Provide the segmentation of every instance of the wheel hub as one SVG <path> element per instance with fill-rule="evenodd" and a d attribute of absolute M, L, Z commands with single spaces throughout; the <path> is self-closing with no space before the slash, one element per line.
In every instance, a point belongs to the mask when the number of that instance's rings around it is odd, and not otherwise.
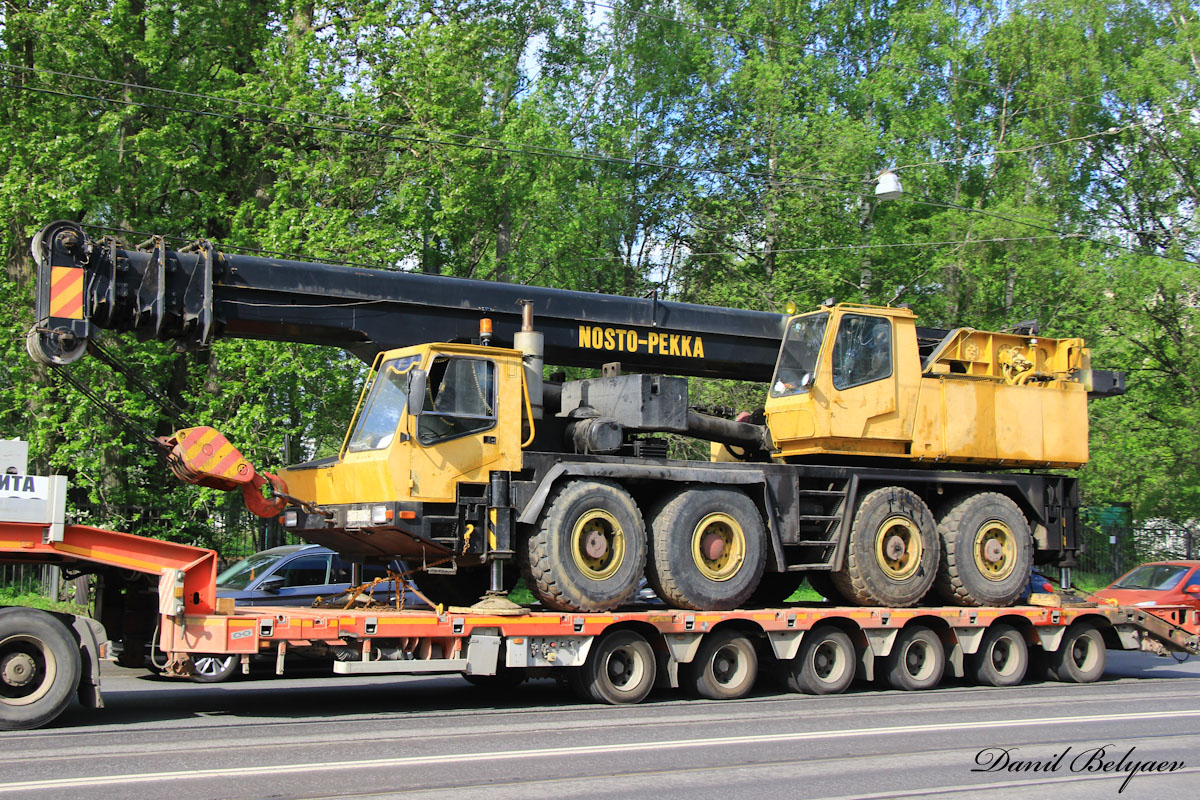
<path fill-rule="evenodd" d="M 585 534 L 584 550 L 588 558 L 593 559 L 602 559 L 607 553 L 609 549 L 607 540 L 601 532 L 593 529 Z"/>
<path fill-rule="evenodd" d="M 724 540 L 720 535 L 710 532 L 703 537 L 700 548 L 705 559 L 712 561 L 716 561 L 723 555 L 726 549 L 726 545 Z"/>
<path fill-rule="evenodd" d="M 740 572 L 746 556 L 746 544 L 745 533 L 736 519 L 726 513 L 716 512 L 706 516 L 698 522 L 692 534 L 691 547 L 693 560 L 702 577 L 708 580 L 718 582 L 729 580 Z"/>
<path fill-rule="evenodd" d="M 983 554 L 985 560 L 991 563 L 995 563 L 1001 560 L 1003 553 L 1003 548 L 999 541 L 992 539 L 985 544 Z"/>
<path fill-rule="evenodd" d="M 904 540 L 899 536 L 893 535 L 888 537 L 885 546 L 885 554 L 888 559 L 894 561 L 898 560 L 904 555 L 905 549 L 905 545 Z"/>
<path fill-rule="evenodd" d="M 5 684 L 14 687 L 19 687 L 27 685 L 33 681 L 36 671 L 36 664 L 33 658 L 25 653 L 14 653 L 5 657 L 0 663 L 0 675 Z"/>

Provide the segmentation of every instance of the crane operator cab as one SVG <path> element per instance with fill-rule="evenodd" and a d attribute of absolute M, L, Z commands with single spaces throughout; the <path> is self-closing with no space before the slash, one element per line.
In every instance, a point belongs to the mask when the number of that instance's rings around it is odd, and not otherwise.
<path fill-rule="evenodd" d="M 1006 464 L 1015 467 L 1077 467 L 1087 462 L 1087 398 L 1091 385 L 1090 357 L 1081 339 L 1051 339 L 1028 333 L 917 328 L 915 314 L 906 308 L 840 304 L 789 319 L 764 411 L 777 454 L 792 462 L 827 456 L 880 456 L 931 462 Z"/>

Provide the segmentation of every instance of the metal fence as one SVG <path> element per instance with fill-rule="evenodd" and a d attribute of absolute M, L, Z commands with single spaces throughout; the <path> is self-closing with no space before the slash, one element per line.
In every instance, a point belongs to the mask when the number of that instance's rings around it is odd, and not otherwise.
<path fill-rule="evenodd" d="M 1082 547 L 1079 555 L 1080 571 L 1113 580 L 1138 564 L 1151 561 L 1193 559 L 1200 555 L 1200 530 L 1186 527 L 1085 526 L 1083 530 Z"/>

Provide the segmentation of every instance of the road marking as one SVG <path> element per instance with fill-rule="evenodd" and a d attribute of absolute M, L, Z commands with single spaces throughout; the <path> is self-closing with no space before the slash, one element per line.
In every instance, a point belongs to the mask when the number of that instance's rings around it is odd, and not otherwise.
<path fill-rule="evenodd" d="M 1200 709 L 1145 713 L 1114 714 L 933 724 L 763 735 L 567 747 L 403 757 L 317 763 L 303 763 L 113 775 L 0 783 L 0 793 L 160 782 L 189 779 L 219 779 L 333 771 L 424 766 L 521 759 L 576 757 L 586 755 L 604 755 L 635 751 L 679 750 L 749 744 L 771 744 L 810 740 L 824 740 L 868 736 L 960 731 L 983 729 L 1147 720 L 1162 720 L 1168 718 L 1200 717 Z"/>

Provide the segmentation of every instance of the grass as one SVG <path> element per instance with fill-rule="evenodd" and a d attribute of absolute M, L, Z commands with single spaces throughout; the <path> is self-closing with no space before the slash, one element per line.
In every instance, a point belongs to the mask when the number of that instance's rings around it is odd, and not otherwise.
<path fill-rule="evenodd" d="M 26 607 L 73 614 L 84 616 L 90 616 L 89 607 L 73 603 L 53 601 L 39 594 L 28 592 L 19 592 L 10 587 L 0 587 L 0 606 L 11 606 Z"/>

